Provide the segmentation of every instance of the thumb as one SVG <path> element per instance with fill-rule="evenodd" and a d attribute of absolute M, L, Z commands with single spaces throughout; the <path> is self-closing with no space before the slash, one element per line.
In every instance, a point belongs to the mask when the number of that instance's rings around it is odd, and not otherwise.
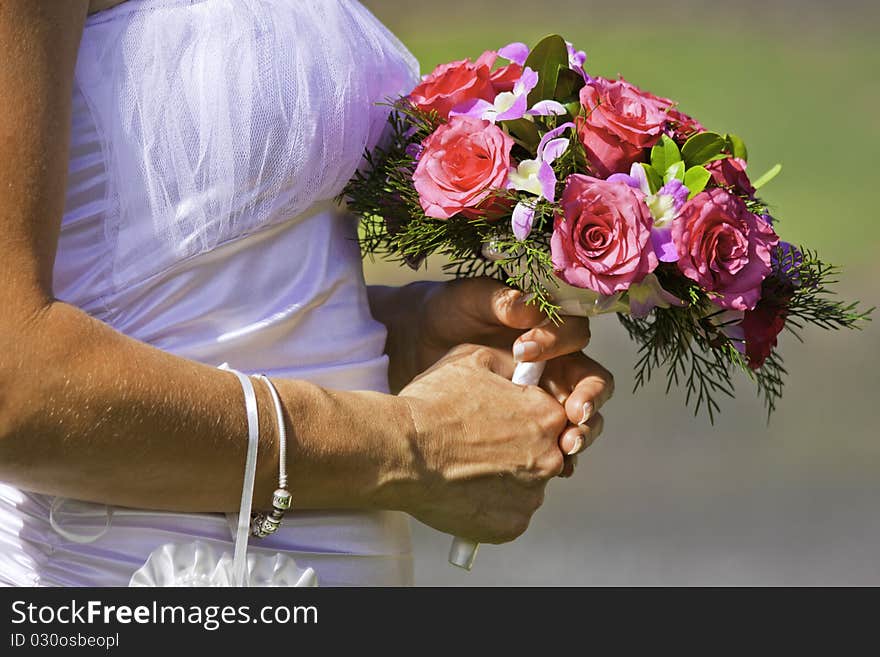
<path fill-rule="evenodd" d="M 490 326 L 498 326 L 523 330 L 535 327 L 543 323 L 547 319 L 537 305 L 528 304 L 528 295 L 497 280 L 483 277 L 471 280 L 465 295 L 468 300 L 469 314 L 484 324 Z"/>

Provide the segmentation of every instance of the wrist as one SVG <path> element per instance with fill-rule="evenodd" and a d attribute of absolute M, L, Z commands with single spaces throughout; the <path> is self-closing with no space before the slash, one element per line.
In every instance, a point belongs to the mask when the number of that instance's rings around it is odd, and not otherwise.
<path fill-rule="evenodd" d="M 396 396 L 370 391 L 341 391 L 325 389 L 307 382 L 275 379 L 287 420 L 287 469 L 294 508 L 351 508 L 406 510 L 407 498 L 419 476 L 416 431 L 406 401 Z M 277 460 L 275 460 L 275 479 L 268 496 L 277 485 Z"/>
<path fill-rule="evenodd" d="M 418 281 L 402 287 L 371 287 L 369 296 L 371 308 L 374 318 L 386 325 L 387 333 L 385 352 L 389 358 L 389 384 L 392 391 L 397 392 L 423 370 L 420 349 L 420 341 L 423 335 L 423 321 L 432 295 L 445 284 L 441 282 L 431 281 Z"/>

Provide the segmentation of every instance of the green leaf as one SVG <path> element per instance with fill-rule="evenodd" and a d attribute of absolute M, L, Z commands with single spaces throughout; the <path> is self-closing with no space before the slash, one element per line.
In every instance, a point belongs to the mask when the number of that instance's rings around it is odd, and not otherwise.
<path fill-rule="evenodd" d="M 583 78 L 576 72 L 566 66 L 558 70 L 558 78 L 553 96 L 558 102 L 566 103 L 579 100 L 579 90 L 585 85 Z"/>
<path fill-rule="evenodd" d="M 673 164 L 682 160 L 681 155 L 677 144 L 667 136 L 663 135 L 660 141 L 651 149 L 651 165 L 659 172 L 665 172 Z"/>
<path fill-rule="evenodd" d="M 583 111 L 583 107 L 578 100 L 573 102 L 565 103 L 564 105 L 566 109 L 572 118 L 577 118 Z"/>
<path fill-rule="evenodd" d="M 524 144 L 526 148 L 535 153 L 540 142 L 541 136 L 535 123 L 524 118 L 504 121 L 501 124 L 506 127 L 512 136 Z"/>
<path fill-rule="evenodd" d="M 690 192 L 688 198 L 689 200 L 704 190 L 706 186 L 711 178 L 710 172 L 702 166 L 698 165 L 687 170 L 685 174 L 683 182 Z"/>
<path fill-rule="evenodd" d="M 663 186 L 663 182 L 658 172 L 653 166 L 644 163 L 640 163 L 644 170 L 649 184 L 650 192 L 654 194 Z"/>
<path fill-rule="evenodd" d="M 727 134 L 726 137 L 727 147 L 730 153 L 735 157 L 747 161 L 748 159 L 748 154 L 746 146 L 742 139 L 738 136 L 734 134 Z"/>
<path fill-rule="evenodd" d="M 565 41 L 561 36 L 554 34 L 544 38 L 532 49 L 525 63 L 525 67 L 529 67 L 538 74 L 538 82 L 534 89 L 529 93 L 527 100 L 530 107 L 541 100 L 553 99 L 559 76 L 560 68 L 568 68 L 568 53 Z"/>
<path fill-rule="evenodd" d="M 672 181 L 673 179 L 684 180 L 685 172 L 685 163 L 680 161 L 674 163 L 669 166 L 664 175 L 664 181 L 667 183 Z"/>
<path fill-rule="evenodd" d="M 753 185 L 755 189 L 759 189 L 775 178 L 782 170 L 782 165 L 778 163 L 759 178 Z"/>
<path fill-rule="evenodd" d="M 704 132 L 693 136 L 685 142 L 681 152 L 684 160 L 688 167 L 701 165 L 709 161 L 721 152 L 726 147 L 726 141 L 721 135 L 711 132 Z"/>

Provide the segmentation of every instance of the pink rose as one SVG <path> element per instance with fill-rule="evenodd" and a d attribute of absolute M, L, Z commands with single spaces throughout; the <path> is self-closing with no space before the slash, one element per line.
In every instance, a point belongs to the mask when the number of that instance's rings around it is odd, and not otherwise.
<path fill-rule="evenodd" d="M 710 172 L 716 185 L 732 188 L 735 193 L 749 197 L 753 197 L 756 190 L 751 183 L 746 173 L 746 163 L 743 159 L 730 157 L 719 160 L 715 160 L 703 166 Z"/>
<path fill-rule="evenodd" d="M 493 86 L 491 69 L 497 57 L 495 52 L 487 51 L 475 62 L 466 59 L 441 65 L 423 79 L 409 95 L 410 101 L 418 108 L 424 111 L 436 110 L 442 118 L 447 118 L 451 109 L 464 102 L 479 99 L 493 101 L 497 92 Z"/>
<path fill-rule="evenodd" d="M 614 173 L 628 172 L 632 164 L 643 159 L 644 149 L 652 147 L 658 141 L 666 124 L 667 114 L 653 97 L 623 80 L 612 81 L 597 77 L 593 82 L 583 87 L 580 92 L 580 101 L 586 112 L 586 117 L 578 117 L 578 134 L 586 150 L 593 172 L 600 177 L 606 177 Z"/>
<path fill-rule="evenodd" d="M 580 174 L 574 174 L 568 177 L 561 201 L 563 215 L 557 216 L 551 240 L 552 261 L 558 276 L 573 286 L 590 289 L 605 295 L 628 289 L 631 284 L 640 282 L 657 267 L 658 262 L 651 241 L 652 216 L 641 193 L 624 183 L 610 182 Z"/>
<path fill-rule="evenodd" d="M 463 116 L 454 116 L 424 141 L 424 147 L 413 175 L 414 185 L 426 215 L 434 218 L 447 219 L 467 208 L 476 208 L 488 198 L 493 190 L 504 189 L 510 165 L 510 152 L 513 145 L 513 139 L 496 126 L 487 121 Z"/>
<path fill-rule="evenodd" d="M 749 212 L 741 199 L 723 189 L 715 188 L 700 193 L 682 207 L 679 217 L 672 223 L 672 235 L 679 257 L 678 266 L 684 275 L 700 284 L 705 289 L 722 295 L 714 301 L 721 307 L 738 310 L 752 310 L 760 299 L 762 282 L 771 271 L 771 250 L 779 241 L 769 223 Z"/>

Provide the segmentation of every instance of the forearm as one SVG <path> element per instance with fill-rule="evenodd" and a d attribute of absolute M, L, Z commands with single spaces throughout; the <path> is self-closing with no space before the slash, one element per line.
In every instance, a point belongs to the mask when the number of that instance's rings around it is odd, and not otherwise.
<path fill-rule="evenodd" d="M 389 357 L 389 382 L 392 390 L 399 391 L 421 371 L 421 359 L 417 346 L 417 339 L 421 330 L 420 325 L 431 293 L 443 284 L 431 281 L 420 281 L 401 287 L 379 286 L 368 286 L 368 294 L 371 311 L 375 319 L 386 325 L 387 335 L 385 352 Z"/>
<path fill-rule="evenodd" d="M 28 490 L 125 506 L 186 511 L 232 511 L 239 506 L 247 440 L 247 422 L 241 385 L 233 375 L 159 350 L 123 335 L 67 304 L 53 301 L 27 320 L 7 318 L 0 329 L 0 479 Z M 373 393 L 327 391 L 303 381 L 275 380 L 287 414 L 290 487 L 297 507 L 368 507 L 397 505 L 389 491 L 395 481 L 408 476 L 410 421 L 405 404 L 392 396 Z M 278 449 L 273 407 L 266 386 L 254 381 L 260 409 L 261 443 L 258 456 L 256 506 L 266 505 L 277 485 Z"/>

